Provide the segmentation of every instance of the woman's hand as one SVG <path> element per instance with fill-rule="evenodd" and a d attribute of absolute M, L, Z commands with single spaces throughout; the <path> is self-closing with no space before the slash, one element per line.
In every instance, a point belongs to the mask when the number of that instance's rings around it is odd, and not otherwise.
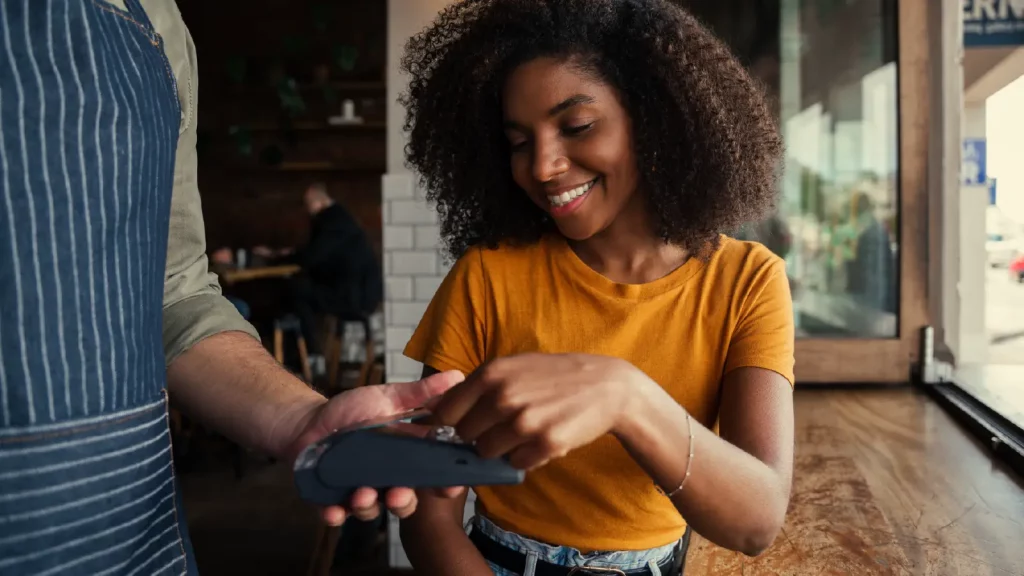
<path fill-rule="evenodd" d="M 638 369 L 621 359 L 585 354 L 526 354 L 494 360 L 483 366 L 446 394 L 433 411 L 442 424 L 455 426 L 460 437 L 467 442 L 475 441 L 479 454 L 488 458 L 507 456 L 513 466 L 522 469 L 535 468 L 574 449 L 592 442 L 604 434 L 615 431 L 632 405 L 639 389 L 652 381 Z"/>

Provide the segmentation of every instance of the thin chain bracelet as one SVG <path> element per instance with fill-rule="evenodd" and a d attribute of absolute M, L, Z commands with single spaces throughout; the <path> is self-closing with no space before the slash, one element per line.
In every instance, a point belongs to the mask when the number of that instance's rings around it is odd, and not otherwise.
<path fill-rule="evenodd" d="M 658 491 L 665 495 L 670 499 L 683 490 L 687 481 L 690 476 L 691 467 L 694 456 L 694 438 L 692 430 L 691 417 L 687 411 L 686 416 L 687 427 L 689 436 L 689 455 L 683 480 L 681 482 L 673 491 L 666 493 L 661 487 L 656 484 Z"/>

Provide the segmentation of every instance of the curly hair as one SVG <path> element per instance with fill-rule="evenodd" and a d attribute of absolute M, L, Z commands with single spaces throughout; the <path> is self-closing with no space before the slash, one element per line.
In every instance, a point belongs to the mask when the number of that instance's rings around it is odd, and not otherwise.
<path fill-rule="evenodd" d="M 439 211 L 442 239 L 450 256 L 457 258 L 469 247 L 532 242 L 555 228 L 552 219 L 520 190 L 511 177 L 510 148 L 503 128 L 502 93 L 506 76 L 519 65 L 541 56 L 564 59 L 615 88 L 632 122 L 632 138 L 641 190 L 648 195 L 652 228 L 657 235 L 703 258 L 717 249 L 719 234 L 765 218 L 775 207 L 783 146 L 763 91 L 726 47 L 692 15 L 666 0 L 461 0 L 442 10 L 432 25 L 409 40 L 401 66 L 410 76 L 409 89 L 399 99 L 406 109 L 405 130 L 410 134 L 406 150 L 408 164 L 419 176 L 427 198 Z"/>

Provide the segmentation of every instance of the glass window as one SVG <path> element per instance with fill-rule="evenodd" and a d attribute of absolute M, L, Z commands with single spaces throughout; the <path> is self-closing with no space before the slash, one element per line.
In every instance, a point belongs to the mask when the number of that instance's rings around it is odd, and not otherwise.
<path fill-rule="evenodd" d="M 730 44 L 754 75 L 766 84 L 777 113 L 787 150 L 779 214 L 737 234 L 742 237 L 759 240 L 786 260 L 792 285 L 799 337 L 893 338 L 898 336 L 898 156 L 897 12 L 895 0 L 748 0 L 737 5 L 693 0 L 689 7 Z"/>

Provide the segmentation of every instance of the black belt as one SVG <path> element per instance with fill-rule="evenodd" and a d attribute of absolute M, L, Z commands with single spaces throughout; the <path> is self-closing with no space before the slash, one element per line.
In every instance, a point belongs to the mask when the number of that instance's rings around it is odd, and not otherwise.
<path fill-rule="evenodd" d="M 527 559 L 526 554 L 511 549 L 495 541 L 474 528 L 470 534 L 470 539 L 486 560 L 516 574 L 524 575 Z M 566 567 L 538 560 L 536 564 L 535 576 L 602 576 L 621 574 L 629 576 L 652 576 L 649 568 L 644 568 L 617 572 L 599 568 L 591 569 Z M 663 576 L 676 576 L 682 574 L 685 564 L 685 558 L 690 539 L 690 529 L 687 528 L 672 558 L 657 565 Z"/>

